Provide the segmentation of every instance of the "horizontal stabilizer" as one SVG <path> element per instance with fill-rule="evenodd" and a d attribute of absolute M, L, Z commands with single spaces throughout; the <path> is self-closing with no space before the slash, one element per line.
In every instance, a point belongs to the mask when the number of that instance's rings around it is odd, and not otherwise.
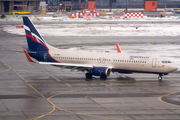
<path fill-rule="evenodd" d="M 28 55 L 29 53 L 32 54 L 36 54 L 38 52 L 27 50 Z"/>
<path fill-rule="evenodd" d="M 28 60 L 28 61 L 33 62 L 34 62 L 29 55 L 25 49 L 23 50 Z"/>

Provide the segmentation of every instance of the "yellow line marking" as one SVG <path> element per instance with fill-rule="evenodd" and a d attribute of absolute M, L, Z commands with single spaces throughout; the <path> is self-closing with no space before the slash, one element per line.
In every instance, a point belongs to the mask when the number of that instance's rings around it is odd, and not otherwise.
<path fill-rule="evenodd" d="M 0 61 L 10 69 L 12 68 L 9 66 L 0 59 Z"/>
<path fill-rule="evenodd" d="M 67 110 L 64 109 L 56 106 L 57 109 L 67 112 L 80 115 L 88 116 L 93 117 L 106 119 L 117 120 L 122 120 L 124 119 L 120 119 L 105 117 L 99 116 L 87 114 L 82 113 L 78 113 Z M 57 94 L 54 95 L 48 98 L 49 99 L 50 99 L 58 95 L 69 92 L 75 91 L 88 89 L 93 88 L 98 88 L 103 86 L 98 86 L 100 87 L 92 87 L 88 88 L 78 89 L 67 91 Z"/>
<path fill-rule="evenodd" d="M 15 71 L 13 70 L 19 77 L 23 80 L 33 89 L 40 95 L 43 96 L 41 97 L 48 101 L 52 106 L 53 104 L 53 110 L 46 114 L 38 117 L 38 118 L 33 119 L 36 120 L 45 116 L 46 115 L 50 114 L 51 113 L 55 110 L 55 105 L 50 101 L 36 89 L 28 82 L 21 76 Z"/>
<path fill-rule="evenodd" d="M 180 92 L 175 92 L 171 93 L 158 97 L 158 100 L 167 104 L 175 105 L 176 106 L 180 106 L 180 105 L 175 104 L 164 101 L 161 99 L 164 97 L 178 93 L 180 93 Z"/>
<path fill-rule="evenodd" d="M 5 72 L 10 70 L 12 68 L 8 68 L 10 69 L 0 71 L 0 73 Z"/>
<path fill-rule="evenodd" d="M 63 111 L 75 114 L 87 116 L 93 117 L 106 119 L 117 120 L 122 120 L 124 119 L 120 119 L 105 117 L 99 116 L 87 114 L 73 112 L 68 110 L 66 110 L 56 106 L 56 105 L 49 100 L 50 98 L 51 100 L 51 98 L 64 93 L 75 91 L 87 89 L 94 88 L 98 88 L 104 86 L 102 85 L 98 87 L 92 87 L 88 88 L 78 89 L 67 91 L 57 94 L 54 95 L 48 98 L 48 99 L 44 96 L 36 89 L 27 81 L 20 75 L 14 70 L 12 69 L 19 77 L 23 80 L 33 89 L 43 98 L 47 101 L 52 105 L 53 105 L 53 109 L 49 112 L 43 115 L 36 117 L 28 119 L 28 120 L 32 120 L 32 119 L 36 120 L 45 116 L 53 112 L 55 109 L 56 108 Z M 5 63 L 1 60 L 0 61 L 6 65 L 8 67 L 9 67 L 10 70 L 12 68 L 10 67 Z M 116 84 L 117 85 L 108 85 L 105 87 L 112 86 L 116 86 L 121 84 Z M 123 85 L 128 85 L 126 84 L 122 84 Z"/>
<path fill-rule="evenodd" d="M 36 120 L 45 116 L 51 113 L 55 110 L 56 107 L 57 109 L 57 106 L 53 106 L 53 110 L 47 113 L 40 116 L 29 119 L 27 120 L 34 120 L 32 119 Z M 77 90 L 73 90 L 67 91 L 57 94 L 54 95 L 48 98 L 47 100 L 51 102 L 49 99 L 60 94 L 67 93 L 68 92 L 77 91 L 78 89 Z"/>
<path fill-rule="evenodd" d="M 55 108 L 57 107 L 53 106 L 53 110 L 45 114 L 38 117 L 35 117 L 27 120 L 36 120 L 45 116 L 51 113 L 55 110 Z"/>
<path fill-rule="evenodd" d="M 0 61 L 9 68 L 11 69 L 23 80 L 33 89 L 43 98 L 47 101 L 52 105 L 53 105 L 53 110 L 48 113 L 43 115 L 36 118 L 34 118 L 34 120 L 44 117 L 44 116 L 49 114 L 53 112 L 55 109 L 55 105 L 44 96 L 36 89 L 27 81 L 20 75 L 14 70 L 4 62 L 1 60 Z"/>
<path fill-rule="evenodd" d="M 56 106 L 54 107 L 56 108 L 63 111 L 70 113 L 77 114 L 78 115 L 82 115 L 92 117 L 100 118 L 105 119 L 118 120 L 124 120 L 122 119 L 112 118 L 99 116 L 87 114 L 82 113 L 78 113 L 64 109 Z M 98 87 L 93 87 L 78 89 L 71 90 L 69 91 L 65 91 L 51 96 L 46 100 L 48 100 L 58 95 L 70 92 L 81 90 L 89 89 L 93 88 L 97 88 L 102 87 L 102 85 Z M 41 116 L 43 116 L 47 115 L 45 114 L 43 115 Z M 39 119 L 37 116 L 36 119 Z M 109 84 L 108 86 L 110 86 Z M 40 115 L 39 117 L 41 117 Z M 31 120 L 30 118 L 29 120 Z"/>
<path fill-rule="evenodd" d="M 97 88 L 101 87 L 105 85 L 107 85 L 107 86 L 106 87 L 114 86 L 123 85 L 127 85 L 140 84 L 138 83 L 133 83 L 127 84 L 128 83 L 124 84 L 112 84 L 108 85 L 107 84 L 101 85 L 98 87 L 92 87 L 80 89 L 78 89 L 67 91 L 57 94 L 53 95 L 48 98 L 48 100 L 58 95 L 70 92 L 81 90 L 89 89 L 93 88 Z M 56 106 L 57 109 L 67 112 L 75 114 L 87 116 L 99 118 L 105 119 L 118 120 L 122 120 L 124 119 L 120 119 L 105 117 L 99 116 L 87 114 L 82 113 L 78 113 L 67 110 Z"/>

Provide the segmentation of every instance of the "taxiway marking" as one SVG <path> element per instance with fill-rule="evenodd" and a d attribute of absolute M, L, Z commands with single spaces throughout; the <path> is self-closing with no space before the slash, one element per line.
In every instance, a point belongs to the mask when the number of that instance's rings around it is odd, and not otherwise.
<path fill-rule="evenodd" d="M 36 120 L 45 116 L 51 113 L 55 110 L 55 105 L 50 101 L 43 95 L 34 87 L 20 75 L 14 70 L 9 66 L 4 62 L 1 60 L 0 61 L 9 68 L 11 68 L 12 71 L 14 72 L 23 80 L 33 89 L 43 98 L 47 101 L 53 106 L 53 110 L 48 113 L 45 114 L 41 116 L 35 118 L 31 118 L 35 120 Z M 30 118 L 29 120 L 31 120 Z"/>
<path fill-rule="evenodd" d="M 161 99 L 164 97 L 178 93 L 180 93 L 180 92 L 172 92 L 174 93 L 170 93 L 159 97 L 158 100 L 167 104 L 175 105 L 176 106 L 180 106 L 180 105 L 175 104 L 168 102 L 167 102 Z"/>

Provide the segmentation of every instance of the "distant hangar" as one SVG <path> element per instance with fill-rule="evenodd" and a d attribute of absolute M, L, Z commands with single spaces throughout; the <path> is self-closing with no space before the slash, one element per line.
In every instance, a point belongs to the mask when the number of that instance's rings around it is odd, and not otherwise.
<path fill-rule="evenodd" d="M 27 11 L 31 12 L 38 11 L 39 9 L 40 1 L 46 1 L 44 0 L 0 0 L 0 12 L 3 13 L 8 13 L 14 11 L 21 11 L 25 12 Z"/>

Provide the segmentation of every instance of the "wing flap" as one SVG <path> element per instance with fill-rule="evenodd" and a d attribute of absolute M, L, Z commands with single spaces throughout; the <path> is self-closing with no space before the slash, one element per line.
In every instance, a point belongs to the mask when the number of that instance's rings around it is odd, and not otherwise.
<path fill-rule="evenodd" d="M 80 64 L 66 63 L 61 63 L 47 62 L 39 62 L 39 64 L 43 64 L 56 66 L 57 67 L 61 67 L 61 70 L 66 68 L 67 69 L 71 69 L 71 71 L 75 70 L 76 69 L 79 71 L 86 71 L 84 70 L 88 71 L 92 69 L 93 67 L 93 65 L 85 64 Z"/>
<path fill-rule="evenodd" d="M 74 67 L 82 67 L 89 68 L 93 68 L 93 65 L 87 64 L 80 64 L 66 63 L 61 63 L 47 62 L 39 62 L 39 64 L 45 64 L 50 65 L 61 66 Z"/>
<path fill-rule="evenodd" d="M 78 71 L 86 71 L 84 70 L 88 71 L 92 69 L 93 67 L 93 65 L 87 64 L 80 64 L 66 63 L 61 63 L 47 62 L 39 62 L 39 64 L 43 64 L 56 66 L 57 67 L 61 67 L 61 70 L 66 68 L 67 69 L 71 69 L 71 71 L 76 70 L 74 69 L 78 69 Z"/>

